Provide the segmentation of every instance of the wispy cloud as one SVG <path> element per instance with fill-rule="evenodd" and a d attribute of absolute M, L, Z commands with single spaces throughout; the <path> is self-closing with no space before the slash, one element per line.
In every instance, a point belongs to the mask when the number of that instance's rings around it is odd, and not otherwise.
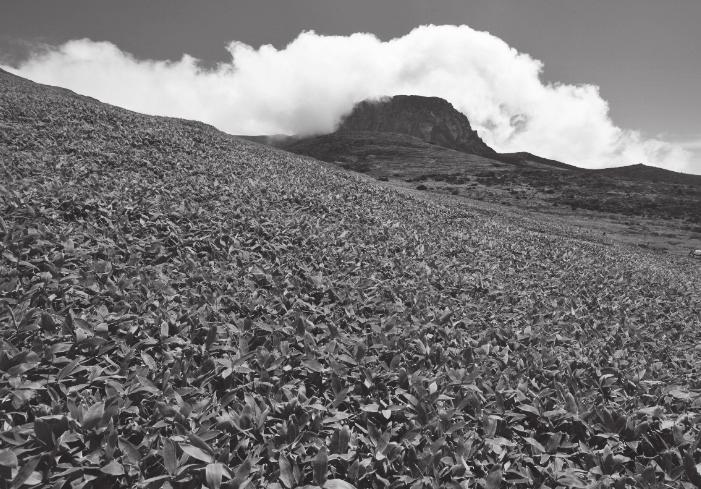
<path fill-rule="evenodd" d="M 548 83 L 541 80 L 542 62 L 518 51 L 496 36 L 464 26 L 421 26 L 403 36 L 383 42 L 370 33 L 330 37 L 306 31 L 281 50 L 268 45 L 255 48 L 235 41 L 227 46 L 232 60 L 209 70 L 201 69 L 197 60 L 185 54 L 179 61 L 139 60 L 110 43 L 78 39 L 37 53 L 12 67 L 2 67 L 39 82 L 62 86 L 110 103 L 146 113 L 199 119 L 234 134 L 317 133 L 332 131 L 344 113 L 361 99 L 400 94 L 442 96 L 467 115 L 481 136 L 499 151 L 527 151 L 592 168 L 642 162 L 676 170 L 701 172 L 701 166 L 692 163 L 692 147 L 647 137 L 636 131 L 618 127 L 609 117 L 609 107 L 596 86 Z"/>
<path fill-rule="evenodd" d="M 701 138 L 698 139 L 682 141 L 681 141 L 677 143 L 679 146 L 685 149 L 693 151 L 701 151 Z"/>

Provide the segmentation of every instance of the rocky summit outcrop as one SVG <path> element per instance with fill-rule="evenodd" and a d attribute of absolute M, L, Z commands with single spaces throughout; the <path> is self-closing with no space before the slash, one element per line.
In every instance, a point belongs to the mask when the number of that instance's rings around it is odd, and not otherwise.
<path fill-rule="evenodd" d="M 469 153 L 484 156 L 493 156 L 497 153 L 486 144 L 472 128 L 466 116 L 457 110 L 447 101 L 438 97 L 428 97 L 413 95 L 397 95 L 379 100 L 368 100 L 358 103 L 348 115 L 342 119 L 338 132 L 368 131 L 377 132 L 390 132 L 407 134 L 431 143 Z"/>

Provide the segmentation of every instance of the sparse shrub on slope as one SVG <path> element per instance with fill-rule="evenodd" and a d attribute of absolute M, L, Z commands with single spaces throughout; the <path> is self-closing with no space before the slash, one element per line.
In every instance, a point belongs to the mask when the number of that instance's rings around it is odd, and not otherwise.
<path fill-rule="evenodd" d="M 295 156 L 235 140 L 204 125 L 134 114 L 2 75 L 0 95 L 0 243 L 0 484 L 6 487 L 293 487 L 360 488 L 383 487 L 690 487 L 698 483 L 700 386 L 699 274 L 673 260 L 589 243 L 542 223 L 540 231 L 464 208 L 433 204 Z"/>

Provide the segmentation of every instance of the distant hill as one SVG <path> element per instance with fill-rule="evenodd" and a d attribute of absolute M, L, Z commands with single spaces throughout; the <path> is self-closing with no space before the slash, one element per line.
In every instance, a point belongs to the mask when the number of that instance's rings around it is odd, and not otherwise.
<path fill-rule="evenodd" d="M 239 136 L 246 139 L 268 144 L 294 152 L 333 162 L 358 159 L 358 152 L 373 155 L 378 152 L 384 154 L 383 163 L 391 162 L 391 156 L 394 151 L 398 159 L 404 152 L 398 143 L 402 134 L 423 142 L 426 155 L 422 159 L 428 164 L 439 159 L 444 148 L 490 159 L 493 165 L 498 167 L 503 163 L 517 167 L 557 169 L 576 169 L 576 167 L 561 162 L 540 157 L 526 152 L 514 153 L 499 153 L 487 145 L 472 128 L 467 117 L 442 98 L 411 95 L 398 95 L 377 100 L 366 100 L 355 105 L 351 112 L 343 117 L 336 131 L 330 134 L 308 137 L 286 136 Z M 372 139 L 372 151 L 357 146 Z M 408 145 L 415 148 L 418 141 L 405 139 Z M 475 158 L 463 158 L 467 164 Z M 431 171 L 430 164 L 425 171 Z M 428 158 L 430 152 L 436 153 Z"/>
<path fill-rule="evenodd" d="M 376 101 L 368 100 L 358 103 L 349 114 L 343 118 L 336 132 L 343 133 L 361 131 L 370 132 L 407 134 L 429 143 L 481 156 L 495 156 L 497 153 L 485 143 L 472 128 L 467 117 L 442 98 L 411 95 L 397 95 Z"/>
<path fill-rule="evenodd" d="M 420 138 L 406 134 L 391 132 L 353 131 L 338 131 L 330 134 L 305 138 L 280 140 L 276 144 L 285 150 L 337 164 L 345 168 L 382 177 L 415 178 L 424 175 L 473 175 L 481 172 L 490 171 L 502 172 L 528 169 L 535 170 L 559 170 L 573 167 L 532 156 L 520 156 L 501 155 L 497 158 L 468 153 L 439 145 L 429 143 Z"/>
<path fill-rule="evenodd" d="M 642 164 L 631 165 L 594 170 L 597 174 L 619 179 L 637 181 L 662 182 L 681 185 L 686 185 L 701 186 L 701 175 L 695 175 L 672 171 Z"/>
<path fill-rule="evenodd" d="M 513 153 L 499 153 L 496 158 L 503 162 L 507 162 L 518 165 L 531 164 L 536 164 L 543 165 L 550 168 L 557 168 L 578 171 L 584 170 L 582 168 L 555 160 L 538 156 L 528 152 L 515 152 Z"/>

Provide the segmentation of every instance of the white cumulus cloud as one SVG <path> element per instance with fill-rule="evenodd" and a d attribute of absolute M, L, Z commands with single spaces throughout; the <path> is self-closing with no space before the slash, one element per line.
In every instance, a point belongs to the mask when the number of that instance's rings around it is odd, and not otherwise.
<path fill-rule="evenodd" d="M 107 41 L 75 40 L 37 52 L 16 66 L 1 66 L 7 70 L 42 83 L 61 86 L 139 112 L 202 120 L 232 134 L 309 134 L 331 132 L 342 117 L 360 100 L 398 94 L 411 94 L 444 97 L 467 116 L 482 138 L 499 152 L 525 151 L 591 168 L 642 162 L 670 169 L 701 173 L 701 167 L 692 163 L 692 153 L 681 145 L 646 137 L 637 131 L 618 128 L 610 118 L 608 103 L 600 96 L 598 87 L 588 84 L 545 83 L 541 78 L 542 63 L 527 54 L 521 53 L 494 35 L 464 26 L 426 26 L 418 27 L 402 37 L 384 41 L 371 34 L 359 33 L 348 36 L 327 36 L 305 31 L 281 50 L 269 45 L 255 48 L 236 41 L 227 46 L 232 61 L 203 70 L 196 59 L 186 54 L 178 61 L 140 60 Z"/>

